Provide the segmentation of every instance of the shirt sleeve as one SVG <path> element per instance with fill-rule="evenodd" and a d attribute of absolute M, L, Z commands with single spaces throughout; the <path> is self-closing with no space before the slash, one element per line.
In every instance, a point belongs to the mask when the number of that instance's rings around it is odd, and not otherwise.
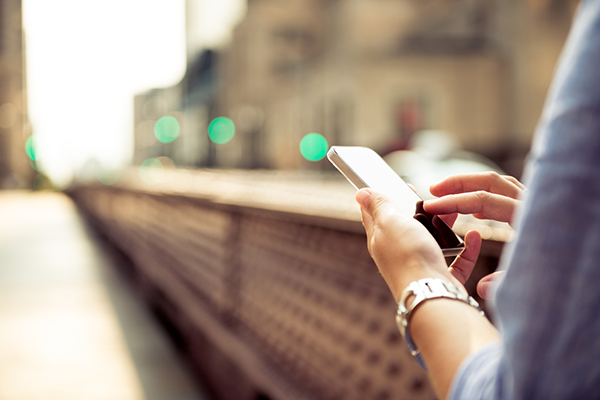
<path fill-rule="evenodd" d="M 502 343 L 496 342 L 483 348 L 478 352 L 470 356 L 462 365 L 458 373 L 451 391 L 450 397 L 457 400 L 470 399 L 493 399 L 498 397 L 495 391 L 497 387 L 495 380 L 498 376 L 497 371 L 497 367 L 503 352 Z"/>
<path fill-rule="evenodd" d="M 499 267 L 507 270 L 496 292 L 494 307 L 503 342 L 486 347 L 466 360 L 455 377 L 450 399 L 577 399 L 600 398 L 600 249 L 600 0 L 588 0 L 582 2 L 559 64 L 536 135 L 524 178 L 528 191 L 517 214 L 517 237 L 507 247 Z"/>

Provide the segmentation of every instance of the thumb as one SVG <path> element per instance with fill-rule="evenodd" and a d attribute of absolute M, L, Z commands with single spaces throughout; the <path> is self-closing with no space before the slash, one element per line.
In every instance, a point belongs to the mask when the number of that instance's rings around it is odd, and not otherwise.
<path fill-rule="evenodd" d="M 381 219 L 385 214 L 395 211 L 395 204 L 386 196 L 380 193 L 372 191 L 373 190 L 364 188 L 359 190 L 355 197 L 362 209 L 375 219 Z"/>
<path fill-rule="evenodd" d="M 493 286 L 495 286 L 496 281 L 502 277 L 504 271 L 497 271 L 481 278 L 477 285 L 477 292 L 480 297 L 487 300 L 491 298 Z"/>
<path fill-rule="evenodd" d="M 370 189 L 362 188 L 356 194 L 355 199 L 363 210 L 372 215 L 370 211 L 371 205 L 371 199 L 372 193 Z"/>

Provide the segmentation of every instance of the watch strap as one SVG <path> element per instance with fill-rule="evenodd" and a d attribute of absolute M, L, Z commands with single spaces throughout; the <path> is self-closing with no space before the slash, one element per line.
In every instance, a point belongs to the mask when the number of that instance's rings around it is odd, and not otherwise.
<path fill-rule="evenodd" d="M 425 278 L 420 280 L 411 282 L 404 290 L 400 297 L 396 317 L 396 321 L 399 329 L 407 344 L 411 354 L 421 366 L 423 369 L 427 370 L 423 359 L 413 341 L 410 335 L 409 325 L 411 314 L 419 305 L 428 300 L 440 298 L 447 298 L 464 302 L 476 308 L 482 315 L 484 314 L 476 300 L 469 296 L 464 288 L 459 288 L 447 281 L 439 278 Z"/>

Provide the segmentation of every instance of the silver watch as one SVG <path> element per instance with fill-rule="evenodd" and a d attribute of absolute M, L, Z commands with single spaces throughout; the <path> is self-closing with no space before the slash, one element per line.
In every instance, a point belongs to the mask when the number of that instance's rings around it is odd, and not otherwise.
<path fill-rule="evenodd" d="M 439 298 L 447 298 L 462 301 L 476 308 L 482 315 L 484 314 L 476 300 L 469 296 L 464 288 L 458 288 L 453 284 L 440 278 L 427 278 L 411 282 L 404 290 L 400 297 L 396 316 L 396 320 L 399 330 L 406 341 L 412 356 L 416 359 L 423 368 L 426 369 L 425 365 L 420 355 L 418 350 L 412 341 L 408 327 L 411 314 L 420 304 L 427 300 Z M 412 298 L 411 304 L 406 303 Z"/>

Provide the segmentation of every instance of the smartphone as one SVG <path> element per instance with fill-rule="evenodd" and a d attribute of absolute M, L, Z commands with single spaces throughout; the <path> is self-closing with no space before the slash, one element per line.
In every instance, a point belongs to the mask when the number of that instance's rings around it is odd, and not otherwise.
<path fill-rule="evenodd" d="M 464 248 L 464 241 L 453 232 L 451 228 L 438 216 L 427 213 L 423 208 L 423 199 L 409 187 L 381 157 L 371 148 L 350 146 L 332 146 L 329 150 L 327 156 L 329 160 L 348 180 L 358 190 L 362 188 L 371 188 L 390 197 L 398 206 L 403 214 L 412 216 L 424 225 L 440 246 L 444 256 L 454 256 L 460 254 Z"/>

